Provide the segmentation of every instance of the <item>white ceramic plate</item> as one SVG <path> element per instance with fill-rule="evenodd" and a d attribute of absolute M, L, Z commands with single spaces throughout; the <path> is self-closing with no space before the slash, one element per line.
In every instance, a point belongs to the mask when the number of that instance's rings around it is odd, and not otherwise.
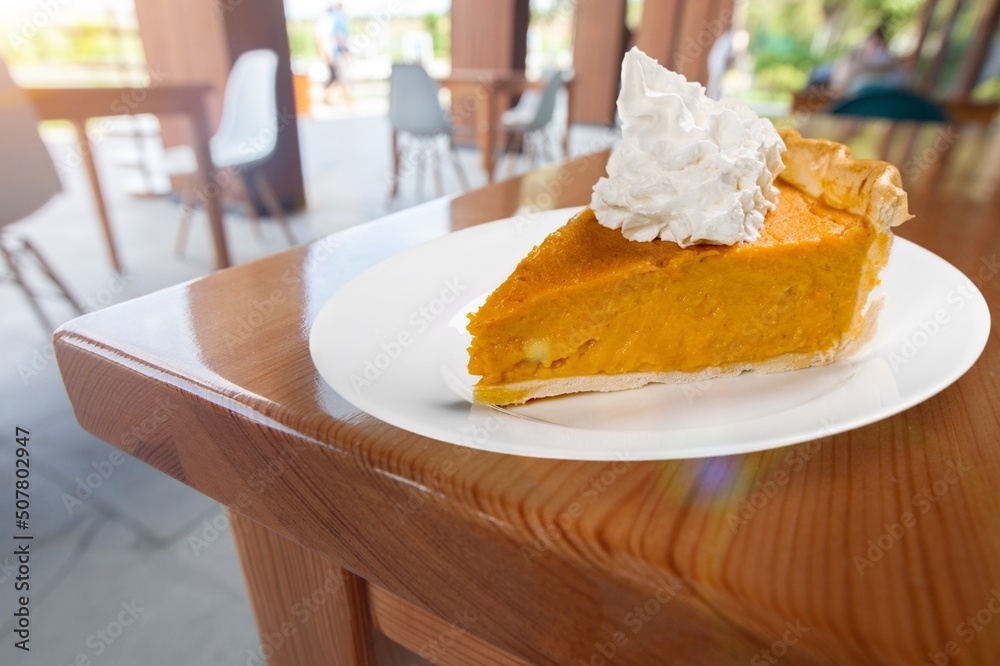
<path fill-rule="evenodd" d="M 478 449 L 534 457 L 595 460 L 636 460 L 690 458 L 744 453 L 806 441 L 866 425 L 902 411 L 945 389 L 970 368 L 986 345 L 991 317 L 983 297 L 969 279 L 941 258 L 904 239 L 896 238 L 880 290 L 887 297 L 876 336 L 850 360 L 829 366 L 775 374 L 751 374 L 678 386 L 654 385 L 631 391 L 569 395 L 502 410 L 471 403 L 472 377 L 466 372 L 468 337 L 465 320 L 508 275 L 527 252 L 574 213 L 575 209 L 533 214 L 485 224 L 451 234 L 396 255 L 362 274 L 334 295 L 320 310 L 310 334 L 311 355 L 322 377 L 344 398 L 370 415 L 417 434 Z"/>

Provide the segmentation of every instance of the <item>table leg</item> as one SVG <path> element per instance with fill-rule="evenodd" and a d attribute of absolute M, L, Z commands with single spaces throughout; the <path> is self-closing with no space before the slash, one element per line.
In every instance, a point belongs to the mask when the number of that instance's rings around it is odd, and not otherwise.
<path fill-rule="evenodd" d="M 114 236 L 103 195 L 93 154 L 93 148 L 86 131 L 86 125 L 84 120 L 77 120 L 73 122 L 77 134 L 78 144 L 88 176 L 98 214 L 103 230 L 109 254 L 114 270 L 118 273 L 122 273 L 122 267 L 117 251 Z"/>
<path fill-rule="evenodd" d="M 192 145 L 196 155 L 198 171 L 198 179 L 203 189 L 201 195 L 207 214 L 214 246 L 216 268 L 221 269 L 230 266 L 230 259 L 223 224 L 221 198 L 224 189 L 215 177 L 217 173 L 213 164 L 209 144 L 210 137 L 206 115 L 203 108 L 191 114 L 193 138 Z"/>
<path fill-rule="evenodd" d="M 570 135 L 570 131 L 575 121 L 574 101 L 573 92 L 574 86 L 571 84 L 566 86 L 567 96 L 567 112 L 566 125 L 562 141 L 563 159 L 568 159 L 569 155 Z"/>
<path fill-rule="evenodd" d="M 494 172 L 496 159 L 496 154 L 498 111 L 498 92 L 495 86 L 490 85 L 485 100 L 479 100 L 477 106 L 479 117 L 477 131 L 478 139 L 482 153 L 482 164 L 489 183 L 494 182 L 495 178 Z"/>
<path fill-rule="evenodd" d="M 398 195 L 399 181 L 399 175 L 401 159 L 400 148 L 399 134 L 397 129 L 392 128 L 391 133 L 392 161 L 392 169 L 391 182 L 389 198 L 392 200 Z"/>
<path fill-rule="evenodd" d="M 229 509 L 228 516 L 243 569 L 261 640 L 261 656 L 268 666 L 304 666 L 314 664 L 329 664 L 335 666 L 373 666 L 373 636 L 365 581 L 340 568 L 332 561 Z"/>

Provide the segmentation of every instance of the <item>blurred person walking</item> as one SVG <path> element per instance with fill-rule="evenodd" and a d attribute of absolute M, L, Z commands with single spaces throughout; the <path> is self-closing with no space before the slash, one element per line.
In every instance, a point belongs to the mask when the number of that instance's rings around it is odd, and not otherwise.
<path fill-rule="evenodd" d="M 341 95 L 348 106 L 353 106 L 353 101 L 350 95 L 346 78 L 346 62 L 349 55 L 347 42 L 349 34 L 348 18 L 343 9 L 343 3 L 339 2 L 330 5 L 316 23 L 316 37 L 318 50 L 329 70 L 329 81 L 324 92 L 324 98 L 327 103 L 334 104 L 333 96 L 335 91 L 339 90 Z"/>

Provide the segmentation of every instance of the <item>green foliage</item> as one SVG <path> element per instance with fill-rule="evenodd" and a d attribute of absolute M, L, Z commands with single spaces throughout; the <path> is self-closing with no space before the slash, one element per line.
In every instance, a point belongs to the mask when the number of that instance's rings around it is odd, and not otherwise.
<path fill-rule="evenodd" d="M 320 56 L 315 37 L 316 22 L 312 20 L 288 22 L 287 27 L 292 60 L 318 60 Z"/>
<path fill-rule="evenodd" d="M 784 94 L 804 88 L 808 81 L 808 72 L 796 66 L 789 64 L 773 64 L 765 68 L 758 68 L 755 78 L 755 87 L 766 93 Z"/>
<path fill-rule="evenodd" d="M 972 92 L 972 98 L 981 101 L 995 100 L 1000 99 L 1000 76 L 988 79 L 979 84 Z"/>
<path fill-rule="evenodd" d="M 10 30 L 0 42 L 0 55 L 11 65 L 32 65 L 41 63 L 58 66 L 99 66 L 116 67 L 120 65 L 140 67 L 146 62 L 138 32 L 134 26 L 125 28 L 115 34 L 103 23 L 82 21 L 73 25 L 49 24 L 22 38 L 22 30 Z"/>
<path fill-rule="evenodd" d="M 424 27 L 431 36 L 433 47 L 435 57 L 447 57 L 450 52 L 450 18 L 448 14 L 438 14 L 428 13 L 423 18 Z"/>
<path fill-rule="evenodd" d="M 889 40 L 904 38 L 915 30 L 920 11 L 925 0 L 743 0 L 746 8 L 747 25 L 750 35 L 750 51 L 754 61 L 755 87 L 772 94 L 774 98 L 781 98 L 804 86 L 812 69 L 821 63 L 833 61 L 859 44 L 878 26 L 884 24 Z"/>

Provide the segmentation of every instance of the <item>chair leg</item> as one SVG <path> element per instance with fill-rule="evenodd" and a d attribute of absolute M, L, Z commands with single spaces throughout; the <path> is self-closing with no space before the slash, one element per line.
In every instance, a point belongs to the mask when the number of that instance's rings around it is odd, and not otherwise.
<path fill-rule="evenodd" d="M 468 181 L 453 139 L 449 137 L 449 151 L 451 155 L 452 161 L 461 186 L 463 190 L 469 190 L 469 183 Z"/>
<path fill-rule="evenodd" d="M 524 138 L 524 134 L 520 132 L 513 132 L 508 146 L 507 165 L 507 176 L 508 178 L 514 175 L 516 166 L 523 144 Z"/>
<path fill-rule="evenodd" d="M 440 197 L 444 195 L 443 186 L 442 159 L 439 151 L 440 147 L 437 138 L 431 140 L 431 148 L 429 156 L 433 163 L 435 191 L 435 196 Z"/>
<path fill-rule="evenodd" d="M 418 201 L 423 199 L 424 166 L 426 158 L 425 145 L 423 141 L 417 139 L 416 144 L 416 193 Z"/>
<path fill-rule="evenodd" d="M 547 129 L 544 128 L 538 132 L 538 139 L 540 143 L 539 153 L 543 164 L 556 161 L 554 151 L 550 153 L 550 137 Z"/>
<path fill-rule="evenodd" d="M 297 241 L 294 236 L 277 196 L 271 184 L 264 174 L 258 171 L 254 175 L 254 182 L 261 199 L 271 215 L 278 221 L 290 246 L 296 245 Z"/>
<path fill-rule="evenodd" d="M 536 157 L 535 136 L 525 136 L 525 158 L 526 158 L 529 170 L 534 169 L 536 162 Z"/>
<path fill-rule="evenodd" d="M 392 168 L 389 197 L 390 202 L 395 199 L 398 194 L 399 184 L 399 176 L 401 157 L 399 134 L 397 130 L 393 129 L 391 133 L 392 145 Z"/>
<path fill-rule="evenodd" d="M 254 234 L 258 241 L 263 241 L 263 236 L 262 229 L 256 206 L 254 201 L 252 189 L 244 173 L 237 172 L 237 177 L 243 190 L 242 204 L 245 213 L 252 226 Z"/>
<path fill-rule="evenodd" d="M 29 239 L 24 238 L 23 242 L 26 249 L 35 259 L 40 268 L 58 289 L 61 295 L 72 307 L 79 316 L 85 313 L 84 308 L 75 298 L 62 280 L 53 269 L 49 263 Z"/>
<path fill-rule="evenodd" d="M 500 162 L 503 161 L 508 164 L 508 176 L 511 169 L 510 165 L 512 146 L 514 139 L 514 132 L 505 132 L 502 143 L 503 147 L 497 157 L 497 168 L 499 168 Z"/>
<path fill-rule="evenodd" d="M 38 319 L 46 330 L 52 330 L 55 328 L 42 308 L 38 298 L 24 279 L 17 261 L 17 259 L 7 247 L 0 243 L 0 252 L 9 267 L 13 281 L 18 285 L 26 297 L 30 306 Z"/>
<path fill-rule="evenodd" d="M 175 244 L 175 252 L 177 256 L 182 257 L 184 256 L 187 239 L 191 223 L 191 218 L 194 206 L 197 202 L 198 196 L 199 184 L 193 175 L 191 180 L 182 195 L 181 210 L 181 218 L 177 238 Z"/>

